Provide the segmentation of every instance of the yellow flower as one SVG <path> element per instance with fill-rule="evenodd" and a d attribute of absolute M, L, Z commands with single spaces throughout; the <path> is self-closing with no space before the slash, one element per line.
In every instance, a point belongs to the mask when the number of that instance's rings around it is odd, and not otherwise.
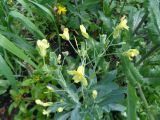
<path fill-rule="evenodd" d="M 97 94 L 97 90 L 93 90 L 92 93 L 92 97 L 95 99 L 96 98 L 98 93 Z"/>
<path fill-rule="evenodd" d="M 57 112 L 63 112 L 63 108 L 61 107 L 60 106 L 57 110 Z"/>
<path fill-rule="evenodd" d="M 119 37 L 120 36 L 120 32 L 124 29 L 128 30 L 129 28 L 127 25 L 127 21 L 126 16 L 123 16 L 121 19 L 120 23 L 117 25 L 113 32 L 113 37 L 114 39 Z"/>
<path fill-rule="evenodd" d="M 43 115 L 47 115 L 47 117 L 48 117 L 51 111 L 49 110 L 43 110 Z"/>
<path fill-rule="evenodd" d="M 137 56 L 138 54 L 139 56 L 139 51 L 136 49 L 130 49 L 122 54 L 125 54 L 123 55 L 129 56 L 127 57 L 131 60 L 133 60 L 133 57 Z"/>
<path fill-rule="evenodd" d="M 59 15 L 64 14 L 65 15 L 67 11 L 66 7 L 59 5 L 57 11 L 57 12 Z"/>
<path fill-rule="evenodd" d="M 34 101 L 36 102 L 35 103 L 44 107 L 50 106 L 54 103 L 50 102 L 47 102 L 45 103 L 38 99 Z"/>
<path fill-rule="evenodd" d="M 82 65 L 78 67 L 77 72 L 76 70 L 70 71 L 68 71 L 68 74 L 73 75 L 73 78 L 72 78 L 76 84 L 77 83 L 82 82 L 83 85 L 86 86 L 88 85 L 88 83 L 85 77 L 84 76 L 84 72 L 85 70 L 84 65 L 83 67 Z"/>
<path fill-rule="evenodd" d="M 64 28 L 63 33 L 64 34 L 59 34 L 63 39 L 68 40 L 69 40 L 69 32 L 68 28 Z"/>
<path fill-rule="evenodd" d="M 47 40 L 45 39 L 41 40 L 39 40 L 38 39 L 37 44 L 39 51 L 40 55 L 43 57 L 47 56 L 46 55 L 46 49 L 49 48 L 49 44 Z"/>
<path fill-rule="evenodd" d="M 121 21 L 119 25 L 118 24 L 119 29 L 124 29 L 128 30 L 129 28 L 127 25 L 127 21 L 126 16 L 123 16 L 121 19 Z"/>
<path fill-rule="evenodd" d="M 84 25 L 80 25 L 80 29 L 83 36 L 88 39 L 89 37 L 88 33 L 86 31 L 86 27 L 85 29 Z"/>

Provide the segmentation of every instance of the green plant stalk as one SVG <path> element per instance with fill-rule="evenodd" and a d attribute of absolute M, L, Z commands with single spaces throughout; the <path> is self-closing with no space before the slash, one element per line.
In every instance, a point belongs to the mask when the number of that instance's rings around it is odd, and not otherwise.
<path fill-rule="evenodd" d="M 148 116 L 150 120 L 155 120 L 153 115 L 150 113 L 149 106 L 144 94 L 140 84 L 139 83 L 137 84 L 139 92 L 141 98 L 144 103 L 144 107 L 146 108 L 146 112 L 148 113 Z"/>
<path fill-rule="evenodd" d="M 58 39 L 58 42 L 59 52 L 61 52 L 61 39 L 60 39 L 58 27 L 55 21 L 54 20 L 54 24 L 57 35 Z"/>
<path fill-rule="evenodd" d="M 68 88 L 64 78 L 63 75 L 59 69 L 59 73 L 61 77 L 59 80 L 60 81 L 62 86 L 72 99 L 76 104 L 80 105 L 79 101 L 71 90 Z"/>
<path fill-rule="evenodd" d="M 128 64 L 129 60 L 127 63 L 127 58 L 123 56 L 122 55 L 121 59 L 124 69 L 125 74 L 126 72 L 126 77 L 131 80 L 129 81 L 133 86 L 137 85 L 139 92 L 141 98 L 143 102 L 146 109 L 147 114 L 148 112 L 148 118 L 149 116 L 150 120 L 154 120 L 154 118 L 152 114 L 150 113 L 149 106 L 146 99 L 141 87 L 140 83 L 136 82 L 137 81 L 139 80 L 137 79 L 141 79 L 141 76 L 137 75 L 138 74 L 134 72 L 137 72 L 133 69 L 132 68 L 133 66 L 128 65 L 129 63 Z M 134 80 L 131 79 L 132 77 L 133 79 Z M 129 73 L 130 70 L 130 75 Z M 134 83 L 135 82 L 137 83 Z"/>
<path fill-rule="evenodd" d="M 45 57 L 42 57 L 44 66 L 46 65 L 45 61 Z"/>

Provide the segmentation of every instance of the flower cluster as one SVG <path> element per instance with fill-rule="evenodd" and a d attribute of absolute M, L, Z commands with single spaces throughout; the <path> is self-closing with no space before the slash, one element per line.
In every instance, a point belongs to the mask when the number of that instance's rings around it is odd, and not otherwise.
<path fill-rule="evenodd" d="M 58 34 L 63 38 L 61 39 L 68 40 L 70 39 L 69 34 L 69 29 L 68 28 L 64 28 L 63 30 L 63 34 Z M 87 40 L 89 37 L 89 35 L 86 31 L 86 27 L 85 29 L 84 25 L 80 25 L 80 29 L 82 36 L 84 36 Z"/>
<path fill-rule="evenodd" d="M 80 29 L 83 36 L 88 39 L 89 37 L 88 33 L 86 31 L 86 27 L 85 29 L 84 25 L 80 25 Z"/>
<path fill-rule="evenodd" d="M 66 7 L 59 5 L 57 9 L 57 14 L 60 15 L 62 14 L 65 15 L 67 11 Z"/>
<path fill-rule="evenodd" d="M 73 78 L 71 79 L 73 79 L 75 83 L 79 83 L 80 82 L 85 86 L 89 85 L 88 84 L 87 80 L 84 76 L 84 73 L 85 69 L 83 65 L 79 66 L 77 70 L 68 71 L 68 74 L 73 75 Z"/>
<path fill-rule="evenodd" d="M 136 49 L 129 49 L 129 50 L 123 53 L 123 54 L 129 58 L 131 60 L 133 60 L 133 56 L 134 57 L 136 56 L 139 55 L 139 51 Z"/>
<path fill-rule="evenodd" d="M 120 36 L 120 32 L 124 29 L 128 30 L 129 28 L 127 25 L 127 21 L 126 16 L 123 16 L 120 21 L 120 22 L 116 27 L 113 32 L 113 38 L 115 39 L 119 37 Z"/>
<path fill-rule="evenodd" d="M 46 51 L 47 47 L 48 49 L 50 45 L 49 44 L 47 40 L 45 39 L 41 40 L 38 40 L 37 43 L 38 48 L 39 52 L 39 54 L 43 57 L 45 57 L 47 52 Z"/>
<path fill-rule="evenodd" d="M 50 106 L 54 104 L 51 102 L 42 102 L 42 101 L 38 99 L 34 101 L 36 102 L 35 103 L 44 107 Z"/>
<path fill-rule="evenodd" d="M 69 40 L 70 39 L 69 34 L 69 29 L 68 28 L 64 28 L 63 33 L 64 34 L 58 34 L 65 40 Z"/>

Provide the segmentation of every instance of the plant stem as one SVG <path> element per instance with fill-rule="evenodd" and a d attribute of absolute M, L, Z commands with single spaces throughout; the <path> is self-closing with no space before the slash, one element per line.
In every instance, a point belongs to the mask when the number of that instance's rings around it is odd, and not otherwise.
<path fill-rule="evenodd" d="M 61 40 L 59 34 L 58 26 L 57 25 L 55 21 L 54 23 L 55 27 L 58 39 L 58 42 L 59 52 L 61 52 Z"/>
<path fill-rule="evenodd" d="M 45 67 L 45 57 L 43 57 L 43 63 Z"/>
<path fill-rule="evenodd" d="M 78 51 L 76 50 L 74 46 L 71 42 L 72 41 L 68 40 L 69 43 L 77 54 L 79 55 Z"/>
<path fill-rule="evenodd" d="M 139 83 L 137 84 L 139 92 L 141 98 L 144 103 L 144 105 L 148 114 L 149 119 L 151 120 L 155 120 L 154 117 L 150 112 L 148 103 L 143 92 L 140 84 Z"/>

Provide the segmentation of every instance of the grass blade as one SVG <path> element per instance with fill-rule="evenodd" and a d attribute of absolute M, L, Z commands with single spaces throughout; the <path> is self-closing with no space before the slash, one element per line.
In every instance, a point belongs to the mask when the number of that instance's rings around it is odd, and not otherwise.
<path fill-rule="evenodd" d="M 38 38 L 41 39 L 45 38 L 45 35 L 34 25 L 36 24 L 34 24 L 26 17 L 20 13 L 16 11 L 11 11 L 9 14 L 9 15 L 18 20 L 27 28 L 30 32 Z"/>
<path fill-rule="evenodd" d="M 30 64 L 36 68 L 38 66 L 22 51 L 24 50 L 22 50 L 16 46 L 5 37 L 4 36 L 0 34 L 0 46 L 7 50 L 18 57 Z"/>
<path fill-rule="evenodd" d="M 28 11 L 31 16 L 33 16 L 32 13 L 32 12 L 28 4 L 23 0 L 17 0 L 17 2 L 18 2 Z"/>
<path fill-rule="evenodd" d="M 35 2 L 29 0 L 29 2 L 30 2 L 38 8 L 39 8 L 42 13 L 52 22 L 54 23 L 55 21 L 54 17 L 49 9 L 42 5 Z"/>
<path fill-rule="evenodd" d="M 16 88 L 17 82 L 10 68 L 5 61 L 1 55 L 0 56 L 0 73 L 6 77 L 9 81 L 13 88 Z"/>

